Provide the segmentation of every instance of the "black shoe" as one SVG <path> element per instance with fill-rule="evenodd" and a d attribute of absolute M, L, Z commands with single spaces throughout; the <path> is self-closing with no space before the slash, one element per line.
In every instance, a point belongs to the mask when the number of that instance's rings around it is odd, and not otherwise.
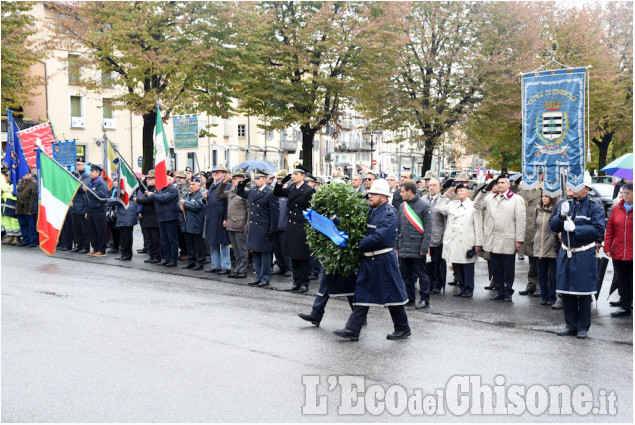
<path fill-rule="evenodd" d="M 247 274 L 245 273 L 237 273 L 235 276 L 236 279 L 242 279 L 247 277 Z"/>
<path fill-rule="evenodd" d="M 193 269 L 195 267 L 195 263 L 191 263 L 184 266 L 181 266 L 181 269 Z"/>
<path fill-rule="evenodd" d="M 470 292 L 467 291 L 462 294 L 462 297 L 466 298 L 470 298 L 474 295 L 472 294 L 474 293 Z"/>
<path fill-rule="evenodd" d="M 76 252 L 79 254 L 87 254 L 89 252 L 88 249 L 82 249 Z"/>
<path fill-rule="evenodd" d="M 276 271 L 271 273 L 271 275 L 284 275 L 286 272 L 283 270 L 280 269 Z"/>
<path fill-rule="evenodd" d="M 587 331 L 578 331 L 576 337 L 579 339 L 586 339 L 587 337 Z"/>
<path fill-rule="evenodd" d="M 541 297 L 541 292 L 539 291 L 535 292 L 534 291 L 533 297 Z"/>
<path fill-rule="evenodd" d="M 440 294 L 441 292 L 441 290 L 436 288 L 432 289 L 430 293 L 433 294 Z"/>
<path fill-rule="evenodd" d="M 33 243 L 29 244 L 29 247 L 36 247 L 39 245 L 36 243 Z"/>
<path fill-rule="evenodd" d="M 618 317 L 629 316 L 631 315 L 631 311 L 629 310 L 620 309 L 620 310 L 611 313 L 612 318 L 613 317 Z"/>
<path fill-rule="evenodd" d="M 66 247 L 61 247 L 57 249 L 60 251 L 68 251 L 70 250 Z M 28 246 L 32 244 L 24 243 L 20 246 Z"/>
<path fill-rule="evenodd" d="M 621 307 L 622 303 L 621 300 L 619 301 L 611 301 L 609 302 L 610 306 L 617 307 Z"/>
<path fill-rule="evenodd" d="M 311 314 L 298 313 L 298 316 L 302 319 L 309 322 L 314 325 L 319 327 L 320 323 L 320 320 L 319 320 L 314 316 Z"/>
<path fill-rule="evenodd" d="M 201 270 L 203 269 L 203 265 L 202 264 L 198 264 L 196 265 L 191 269 L 195 271 Z"/>
<path fill-rule="evenodd" d="M 488 285 L 490 286 L 485 286 L 484 289 L 487 290 L 492 290 L 497 289 L 492 285 Z"/>
<path fill-rule="evenodd" d="M 349 339 L 351 341 L 358 341 L 360 336 L 353 331 L 347 328 L 343 328 L 345 329 L 341 329 L 333 331 L 334 334 L 345 339 Z"/>
<path fill-rule="evenodd" d="M 407 307 L 415 306 L 416 303 L 415 300 L 410 300 L 404 305 Z"/>
<path fill-rule="evenodd" d="M 161 262 L 155 263 L 160 266 L 164 266 L 168 264 L 168 261 L 164 259 L 160 261 Z"/>
<path fill-rule="evenodd" d="M 259 280 L 254 281 L 247 284 L 250 286 L 256 286 L 260 284 L 262 282 Z"/>
<path fill-rule="evenodd" d="M 448 285 L 453 286 L 457 285 L 458 283 L 458 281 L 451 281 L 453 282 L 448 282 Z"/>
<path fill-rule="evenodd" d="M 300 285 L 298 285 L 294 284 L 291 288 L 286 291 L 295 292 L 296 292 L 300 289 Z"/>
<path fill-rule="evenodd" d="M 534 294 L 535 290 L 531 290 L 525 289 L 527 290 L 519 291 L 520 296 L 521 295 L 530 295 Z"/>
<path fill-rule="evenodd" d="M 285 277 L 290 277 L 292 276 L 292 272 L 290 271 L 285 271 L 284 274 Z"/>
<path fill-rule="evenodd" d="M 109 254 L 119 254 L 120 252 L 120 250 L 118 249 L 108 249 L 106 253 Z"/>
<path fill-rule="evenodd" d="M 143 261 L 145 262 L 143 263 L 155 263 L 159 262 L 155 259 L 147 259 Z"/>
<path fill-rule="evenodd" d="M 299 293 L 306 293 L 308 290 L 308 286 L 300 286 L 298 290 L 296 291 Z"/>
<path fill-rule="evenodd" d="M 422 300 L 421 302 L 415 305 L 415 308 L 418 309 L 426 309 L 430 307 L 430 303 L 428 301 L 424 301 Z"/>
<path fill-rule="evenodd" d="M 71 248 L 70 252 L 75 253 L 76 253 L 81 249 L 77 247 L 72 249 Z"/>
<path fill-rule="evenodd" d="M 546 305 L 549 304 L 545 301 L 541 301 L 540 305 L 541 304 L 542 305 Z"/>
<path fill-rule="evenodd" d="M 173 261 L 172 261 L 165 263 L 165 267 L 176 267 L 177 265 L 177 263 Z"/>
<path fill-rule="evenodd" d="M 505 295 L 504 297 L 504 301 L 509 302 L 513 301 L 512 300 L 512 296 L 510 295 Z"/>
<path fill-rule="evenodd" d="M 210 273 L 216 273 L 222 269 L 214 268 L 213 268 L 211 269 L 205 270 L 205 272 Z"/>
<path fill-rule="evenodd" d="M 131 260 L 131 257 L 125 256 L 115 257 L 116 260 L 127 261 Z"/>
<path fill-rule="evenodd" d="M 311 280 L 317 280 L 319 276 L 317 275 L 309 275 L 308 279 Z"/>
<path fill-rule="evenodd" d="M 410 336 L 411 334 L 410 330 L 406 331 L 396 331 L 392 333 L 387 335 L 387 339 L 390 340 L 397 340 L 404 339 Z"/>
<path fill-rule="evenodd" d="M 230 270 L 224 269 L 222 269 L 217 272 L 218 275 L 226 275 L 231 273 Z"/>
<path fill-rule="evenodd" d="M 573 336 L 577 335 L 577 332 L 573 330 L 566 328 L 562 330 L 557 332 L 556 334 L 560 336 Z"/>
<path fill-rule="evenodd" d="M 270 285 L 270 282 L 266 281 L 268 282 L 261 282 L 256 286 L 259 287 L 266 287 Z"/>
<path fill-rule="evenodd" d="M 453 295 L 455 297 L 459 297 L 464 296 L 462 295 L 466 292 L 462 290 L 458 292 Z"/>
<path fill-rule="evenodd" d="M 144 248 L 142 249 L 137 250 L 137 253 L 143 254 L 144 253 L 148 253 L 148 250 Z"/>
<path fill-rule="evenodd" d="M 490 298 L 490 300 L 494 301 L 503 300 L 505 299 L 505 296 L 503 295 L 497 295 L 495 296 Z"/>

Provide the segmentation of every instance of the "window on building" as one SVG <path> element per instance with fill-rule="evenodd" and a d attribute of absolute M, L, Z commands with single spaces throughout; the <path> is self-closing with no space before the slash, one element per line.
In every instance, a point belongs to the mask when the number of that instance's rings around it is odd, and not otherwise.
<path fill-rule="evenodd" d="M 81 73 L 81 69 L 79 61 L 79 55 L 73 54 L 68 54 L 68 60 L 67 64 L 68 68 L 68 85 L 75 85 L 79 84 L 79 81 Z"/>
<path fill-rule="evenodd" d="M 84 113 L 83 96 L 70 95 L 71 128 L 85 128 L 85 120 Z"/>
<path fill-rule="evenodd" d="M 274 132 L 272 131 L 267 131 L 266 133 L 266 137 L 268 140 L 272 140 L 274 137 Z"/>
<path fill-rule="evenodd" d="M 239 124 L 238 127 L 238 137 L 243 138 L 247 137 L 246 136 L 246 125 L 242 124 Z"/>
<path fill-rule="evenodd" d="M 101 76 L 101 81 L 102 87 L 109 88 L 113 87 L 113 83 L 112 72 L 108 71 L 102 71 Z"/>
<path fill-rule="evenodd" d="M 195 166 L 195 153 L 191 152 L 190 151 L 187 155 L 187 163 L 189 167 L 193 170 L 195 169 L 194 164 Z"/>
<path fill-rule="evenodd" d="M 113 103 L 112 99 L 103 98 L 102 103 L 102 114 L 104 119 L 112 119 L 114 118 L 113 107 L 112 108 Z"/>

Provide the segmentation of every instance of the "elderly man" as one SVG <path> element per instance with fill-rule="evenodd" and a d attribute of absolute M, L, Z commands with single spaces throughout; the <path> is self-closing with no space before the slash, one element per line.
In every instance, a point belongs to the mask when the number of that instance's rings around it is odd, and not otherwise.
<path fill-rule="evenodd" d="M 366 235 L 359 243 L 359 248 L 364 256 L 358 273 L 354 297 L 354 309 L 348 320 L 345 328 L 334 331 L 337 336 L 354 341 L 358 341 L 360 332 L 368 314 L 369 306 L 375 306 L 388 307 L 394 324 L 394 331 L 386 336 L 388 340 L 397 340 L 407 338 L 411 333 L 404 305 L 408 302 L 405 286 L 399 271 L 397 257 L 393 251 L 394 240 L 398 221 L 396 210 L 387 201 L 390 194 L 388 183 L 380 178 L 369 190 L 369 200 L 368 219 Z"/>
<path fill-rule="evenodd" d="M 428 186 L 428 194 L 423 199 L 429 203 L 433 209 L 433 225 L 430 243 L 430 248 L 431 266 L 429 267 L 430 273 L 431 294 L 440 294 L 441 290 L 445 291 L 447 269 L 446 262 L 442 255 L 443 251 L 444 234 L 446 225 L 446 216 L 437 209 L 448 203 L 448 199 L 441 195 L 441 185 L 438 179 L 430 178 Z"/>
<path fill-rule="evenodd" d="M 364 196 L 366 195 L 366 191 L 364 187 L 361 175 L 355 173 L 352 177 L 351 184 L 353 188 L 356 192 L 360 193 L 360 196 Z"/>
<path fill-rule="evenodd" d="M 366 173 L 366 178 L 364 182 L 366 190 L 368 191 L 371 187 L 373 182 L 377 179 L 377 175 L 375 171 L 369 169 Z"/>
<path fill-rule="evenodd" d="M 189 190 L 179 201 L 182 218 L 180 222 L 181 231 L 186 242 L 187 264 L 180 268 L 187 269 L 202 270 L 205 259 L 205 249 L 202 235 L 205 219 L 205 205 L 203 202 L 203 191 L 201 188 L 201 182 L 199 177 L 192 177 L 189 183 Z"/>
<path fill-rule="evenodd" d="M 145 233 L 147 240 L 149 258 L 143 262 L 155 264 L 161 261 L 162 250 L 160 234 L 155 204 L 153 200 L 143 193 L 134 200 L 142 208 L 139 217 L 142 229 L 145 229 Z M 150 170 L 146 176 L 146 180 L 147 190 L 151 192 L 156 192 L 155 179 L 155 170 Z"/>
<path fill-rule="evenodd" d="M 223 225 L 223 223 L 227 215 L 227 198 L 218 198 L 217 193 L 218 186 L 225 180 L 227 170 L 224 165 L 217 165 L 212 172 L 213 181 L 209 182 L 208 192 L 203 194 L 204 201 L 207 205 L 206 216 L 205 233 L 204 237 L 205 241 L 210 247 L 212 267 L 206 272 L 212 272 L 222 275 L 231 274 L 231 263 L 229 246 L 230 242 L 229 234 Z"/>
<path fill-rule="evenodd" d="M 515 253 L 523 244 L 525 233 L 525 204 L 522 198 L 509 190 L 510 183 L 509 179 L 501 176 L 498 180 L 498 192 L 495 196 L 488 194 L 486 188 L 476 197 L 475 208 L 484 211 L 493 218 L 484 229 L 484 241 L 482 249 L 491 253 L 494 286 L 499 292 L 490 299 L 494 301 L 501 300 L 511 302 L 512 298 L 515 273 Z"/>
<path fill-rule="evenodd" d="M 387 176 L 385 180 L 389 183 L 390 191 L 391 194 L 389 198 L 389 203 L 393 204 L 392 203 L 394 198 L 395 193 L 400 189 L 400 185 L 395 174 L 391 174 Z"/>
<path fill-rule="evenodd" d="M 229 233 L 234 259 L 234 270 L 227 276 L 230 278 L 247 278 L 248 254 L 246 243 L 248 224 L 249 209 L 247 200 L 237 195 L 237 190 L 238 184 L 244 180 L 246 176 L 242 169 L 237 169 L 232 174 L 231 179 L 227 179 L 217 187 L 217 197 L 227 199 L 227 214 L 225 219 L 226 229 Z M 226 191 L 226 186 L 231 182 L 231 188 Z"/>
<path fill-rule="evenodd" d="M 179 209 L 179 192 L 177 188 L 173 183 L 173 176 L 168 174 L 167 179 L 168 184 L 157 192 L 146 191 L 146 196 L 153 200 L 155 204 L 155 209 L 159 226 L 159 230 L 162 248 L 163 257 L 162 261 L 156 264 L 161 266 L 172 267 L 176 267 L 178 259 L 178 250 Z"/>
<path fill-rule="evenodd" d="M 562 300 L 566 327 L 557 334 L 563 336 L 572 335 L 584 340 L 591 325 L 591 311 L 592 295 L 597 292 L 597 262 L 595 256 L 595 242 L 604 238 L 605 220 L 603 208 L 591 201 L 587 195 L 591 187 L 591 176 L 585 171 L 584 182 L 584 188 L 573 192 L 573 200 L 561 202 L 560 213 L 552 216 L 550 220 L 551 230 L 556 233 L 561 233 L 562 247 L 558 254 L 557 265 L 556 292 L 562 295 Z"/>
<path fill-rule="evenodd" d="M 398 255 L 401 274 L 405 285 L 408 298 L 408 305 L 414 305 L 416 300 L 415 280 L 418 276 L 420 288 L 420 302 L 415 308 L 428 308 L 430 304 L 429 300 L 430 290 L 430 282 L 426 267 L 426 258 L 432 234 L 433 222 L 432 210 L 429 203 L 421 199 L 418 194 L 416 185 L 411 180 L 400 184 L 403 201 L 398 211 L 397 241 L 396 250 Z"/>
<path fill-rule="evenodd" d="M 275 186 L 273 193 L 276 198 L 287 197 L 288 221 L 285 233 L 284 248 L 283 254 L 291 258 L 294 283 L 290 291 L 303 293 L 308 291 L 311 253 L 307 243 L 306 233 L 304 227 L 306 220 L 302 213 L 310 207 L 310 202 L 315 190 L 304 181 L 307 171 L 301 164 L 295 163 L 295 169 Z M 282 185 L 290 181 L 292 182 L 286 188 Z M 276 222 L 273 229 L 278 227 Z"/>
<path fill-rule="evenodd" d="M 108 198 L 108 186 L 101 176 L 103 170 L 101 165 L 91 164 L 90 173 L 90 181 L 88 186 L 93 191 L 89 193 L 86 185 L 81 188 L 88 197 L 86 217 L 87 221 L 87 233 L 90 234 L 92 250 L 87 254 L 93 256 L 105 256 L 106 248 L 106 231 L 107 227 L 106 214 L 106 198 Z"/>

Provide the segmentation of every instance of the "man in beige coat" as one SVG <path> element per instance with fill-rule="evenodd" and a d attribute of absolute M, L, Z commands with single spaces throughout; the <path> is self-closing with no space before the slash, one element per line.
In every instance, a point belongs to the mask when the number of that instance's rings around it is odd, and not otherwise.
<path fill-rule="evenodd" d="M 522 198 L 509 190 L 510 184 L 508 178 L 500 177 L 497 184 L 499 193 L 492 195 L 483 190 L 475 199 L 475 208 L 485 211 L 484 241 L 482 248 L 491 253 L 491 261 L 494 285 L 498 292 L 491 300 L 497 300 L 512 301 L 513 285 L 515 274 L 515 252 L 522 247 L 525 235 L 525 223 L 526 217 L 525 204 Z"/>

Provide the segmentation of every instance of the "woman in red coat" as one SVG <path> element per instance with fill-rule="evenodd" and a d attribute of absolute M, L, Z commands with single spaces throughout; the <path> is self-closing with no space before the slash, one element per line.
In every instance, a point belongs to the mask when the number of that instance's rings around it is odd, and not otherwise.
<path fill-rule="evenodd" d="M 616 273 L 619 286 L 619 291 L 621 295 L 621 309 L 611 314 L 614 317 L 626 316 L 631 315 L 631 308 L 633 296 L 633 187 L 632 183 L 627 183 L 621 187 L 623 198 L 619 204 L 614 207 L 607 225 L 604 243 L 604 250 L 607 256 L 613 259 L 614 271 Z"/>

